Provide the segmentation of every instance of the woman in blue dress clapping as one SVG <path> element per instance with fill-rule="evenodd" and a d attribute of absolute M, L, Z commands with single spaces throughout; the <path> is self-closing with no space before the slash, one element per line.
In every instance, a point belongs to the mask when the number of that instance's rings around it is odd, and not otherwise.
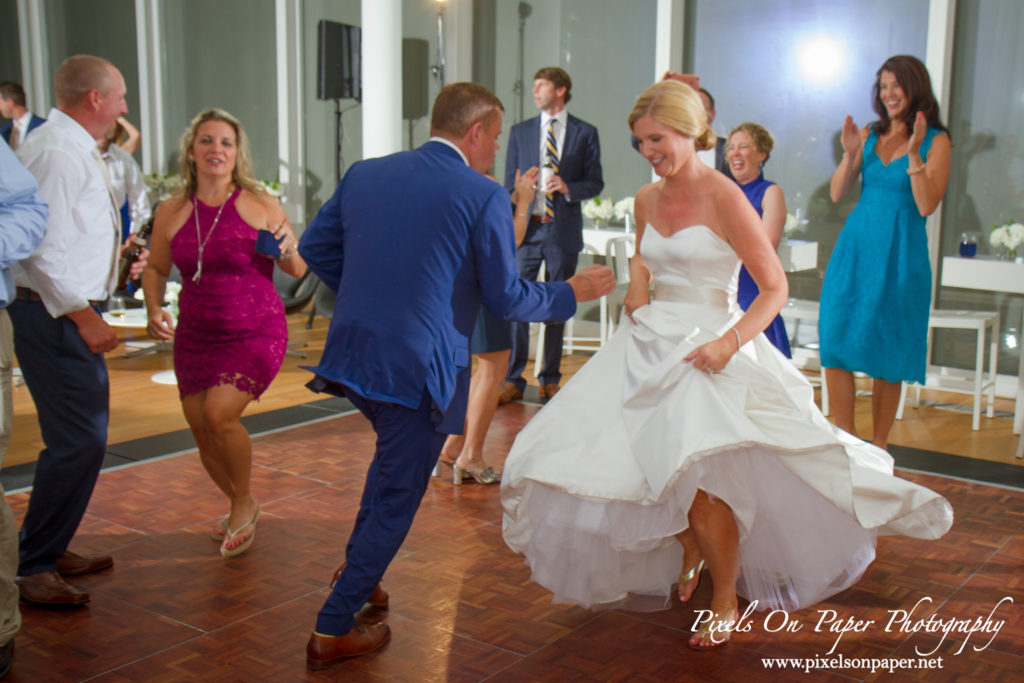
<path fill-rule="evenodd" d="M 885 450 L 898 405 L 901 381 L 924 383 L 927 333 L 931 290 L 931 272 L 924 219 L 938 207 L 948 183 L 951 140 L 939 117 L 939 109 L 926 67 L 912 55 L 890 57 L 877 72 L 872 101 L 879 120 L 859 130 L 850 115 L 845 118 L 841 137 L 844 154 L 831 179 L 830 195 L 836 203 L 852 188 L 858 175 L 862 175 L 861 197 L 848 218 L 831 255 L 822 287 L 819 330 L 822 362 L 837 426 L 854 435 L 854 371 L 872 376 L 873 443 Z"/>

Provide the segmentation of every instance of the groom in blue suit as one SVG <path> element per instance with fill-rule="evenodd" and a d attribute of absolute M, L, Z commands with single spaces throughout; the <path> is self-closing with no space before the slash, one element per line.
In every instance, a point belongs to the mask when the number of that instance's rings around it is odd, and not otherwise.
<path fill-rule="evenodd" d="M 559 67 L 543 67 L 534 75 L 533 100 L 542 113 L 538 116 L 511 127 L 505 165 L 505 184 L 509 192 L 513 190 L 517 171 L 523 172 L 532 167 L 542 167 L 541 186 L 536 194 L 525 236 L 517 253 L 518 273 L 527 280 L 536 281 L 541 263 L 545 263 L 546 281 L 567 281 L 575 272 L 579 253 L 583 247 L 581 202 L 600 193 L 604 185 L 602 174 L 598 133 L 595 127 L 569 114 L 564 108 L 571 98 L 572 83 L 568 74 Z M 525 323 L 513 324 L 513 341 L 506 380 L 499 398 L 499 405 L 521 398 L 527 382 L 522 376 L 527 363 L 529 343 L 529 326 Z M 551 398 L 559 388 L 564 325 L 557 324 L 546 326 L 543 359 L 539 376 L 541 398 Z"/>
<path fill-rule="evenodd" d="M 614 289 L 614 278 L 606 267 L 592 267 L 566 282 L 539 284 L 520 280 L 516 274 L 514 232 L 508 193 L 482 174 L 493 165 L 504 107 L 488 89 L 473 83 L 455 83 L 442 88 L 433 107 L 430 140 L 419 149 L 355 163 L 301 237 L 299 250 L 311 269 L 338 296 L 325 347 L 310 388 L 347 397 L 372 424 L 378 438 L 356 521 L 346 549 L 346 559 L 307 646 L 307 667 L 318 670 L 382 646 L 391 634 L 387 624 L 354 619 L 366 602 L 380 610 L 387 609 L 388 595 L 378 583 L 409 530 L 446 435 L 462 432 L 470 375 L 468 342 L 482 301 L 498 317 L 519 320 L 563 321 L 574 313 L 577 301 L 592 300 Z"/>

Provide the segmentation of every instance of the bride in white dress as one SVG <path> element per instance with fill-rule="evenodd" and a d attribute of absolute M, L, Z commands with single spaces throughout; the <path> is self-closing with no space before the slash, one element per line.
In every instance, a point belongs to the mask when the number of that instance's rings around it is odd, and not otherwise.
<path fill-rule="evenodd" d="M 893 460 L 887 453 L 832 426 L 815 407 L 811 385 L 760 333 L 781 309 L 788 292 L 785 275 L 754 210 L 736 185 L 699 161 L 695 151 L 715 144 L 699 98 L 689 86 L 669 79 L 643 92 L 628 120 L 642 153 L 662 179 L 636 193 L 637 244 L 625 306 L 629 318 L 613 337 L 520 432 L 505 463 L 502 485 L 504 539 L 531 565 L 533 579 L 553 592 L 555 600 L 593 608 L 661 609 L 668 607 L 674 582 L 683 602 L 693 594 L 705 562 L 713 584 L 712 613 L 690 640 L 691 647 L 706 649 L 727 641 L 737 615 L 737 593 L 763 609 L 798 609 L 840 592 L 857 581 L 873 559 L 877 533 L 937 539 L 951 527 L 953 511 L 946 500 L 930 490 L 893 476 Z M 761 291 L 745 314 L 736 304 L 737 274 L 742 259 Z M 653 302 L 647 288 L 653 274 Z"/>

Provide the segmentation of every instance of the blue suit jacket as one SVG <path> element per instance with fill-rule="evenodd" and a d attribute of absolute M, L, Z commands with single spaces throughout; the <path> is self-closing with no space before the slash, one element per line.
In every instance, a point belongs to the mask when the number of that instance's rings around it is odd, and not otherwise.
<path fill-rule="evenodd" d="M 573 116 L 568 115 L 562 153 L 559 162 L 559 176 L 566 182 L 571 200 L 566 201 L 566 195 L 555 193 L 554 198 L 555 225 L 558 245 L 568 253 L 578 253 L 582 248 L 582 215 L 580 202 L 598 195 L 604 187 L 600 158 L 600 148 L 597 128 Z M 539 166 L 540 126 L 540 115 L 515 125 L 510 130 L 505 166 L 505 186 L 510 193 L 514 187 L 516 170 L 524 171 L 534 166 Z"/>
<path fill-rule="evenodd" d="M 566 283 L 537 284 L 518 279 L 513 228 L 507 193 L 496 183 L 466 165 L 454 148 L 432 140 L 418 149 L 356 163 L 350 167 L 331 199 L 324 205 L 302 235 L 299 250 L 311 269 L 338 295 L 321 362 L 311 370 L 324 380 L 346 385 L 368 399 L 417 408 L 426 388 L 451 431 L 462 432 L 468 391 L 470 360 L 468 344 L 482 301 L 498 317 L 523 321 L 564 321 L 574 314 L 576 306 L 572 288 Z"/>
<path fill-rule="evenodd" d="M 4 140 L 4 141 L 9 143 L 12 130 L 13 130 L 13 121 L 10 121 L 2 127 L 0 127 L 0 135 Z M 30 120 L 28 131 L 24 137 L 27 138 L 29 133 L 47 120 L 32 114 Z"/>

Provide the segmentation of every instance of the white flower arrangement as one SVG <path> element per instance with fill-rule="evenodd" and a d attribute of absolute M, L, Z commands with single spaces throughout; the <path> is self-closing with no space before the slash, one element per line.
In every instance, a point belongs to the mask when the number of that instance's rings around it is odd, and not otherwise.
<path fill-rule="evenodd" d="M 178 311 L 178 302 L 182 286 L 180 282 L 168 280 L 165 285 L 164 304 L 173 315 L 177 317 Z M 144 290 L 140 288 L 133 293 L 133 299 L 140 301 L 145 301 Z"/>
<path fill-rule="evenodd" d="M 1016 249 L 1024 243 L 1024 226 L 1020 223 L 1014 223 L 1008 222 L 1002 225 L 993 227 L 990 232 L 989 239 L 990 245 L 997 248 L 1001 246 L 1012 252 L 1016 252 Z"/>
<path fill-rule="evenodd" d="M 793 213 L 787 213 L 783 229 L 784 234 L 789 235 L 799 230 L 801 222 Z"/>
<path fill-rule="evenodd" d="M 595 197 L 582 203 L 582 212 L 584 216 L 596 221 L 607 221 L 615 216 L 615 206 L 610 198 Z"/>
<path fill-rule="evenodd" d="M 286 201 L 282 191 L 280 181 L 276 180 L 271 181 L 265 180 L 261 180 L 265 191 L 272 196 L 278 198 L 282 203 Z"/>
<path fill-rule="evenodd" d="M 634 197 L 630 196 L 623 199 L 614 204 L 614 215 L 616 219 L 623 220 L 628 216 L 633 219 L 634 215 Z"/>
<path fill-rule="evenodd" d="M 181 188 L 184 182 L 178 174 L 165 174 L 153 173 L 144 176 L 144 181 L 149 191 L 151 204 L 155 206 L 158 203 L 170 197 Z"/>

